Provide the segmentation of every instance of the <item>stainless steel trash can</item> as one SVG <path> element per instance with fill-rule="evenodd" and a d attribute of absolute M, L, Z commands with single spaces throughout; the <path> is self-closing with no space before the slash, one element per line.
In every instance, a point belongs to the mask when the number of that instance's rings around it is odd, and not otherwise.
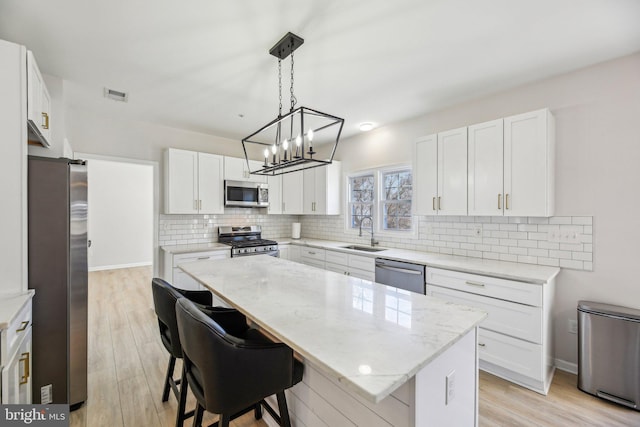
<path fill-rule="evenodd" d="M 588 301 L 579 301 L 577 309 L 578 313 L 578 388 L 585 392 L 640 411 L 640 310 L 618 306 Z"/>

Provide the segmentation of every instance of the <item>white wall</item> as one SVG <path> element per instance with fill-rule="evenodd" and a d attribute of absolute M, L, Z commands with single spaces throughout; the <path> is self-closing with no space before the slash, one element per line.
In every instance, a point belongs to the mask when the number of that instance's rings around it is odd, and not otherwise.
<path fill-rule="evenodd" d="M 90 159 L 88 163 L 88 237 L 92 242 L 88 255 L 89 269 L 90 271 L 152 264 L 153 258 L 153 167 L 149 165 Z"/>
<path fill-rule="evenodd" d="M 599 301 L 640 308 L 640 271 L 638 260 L 640 253 L 640 89 L 640 53 L 541 81 L 396 124 L 341 142 L 337 154 L 346 172 L 383 164 L 408 162 L 411 158 L 411 143 L 420 136 L 545 107 L 549 107 L 556 118 L 557 136 L 556 159 L 556 216 L 593 216 L 594 240 L 594 272 L 587 272 L 563 269 L 558 278 L 555 314 L 555 341 L 557 358 L 572 363 L 577 362 L 577 336 L 567 333 L 568 319 L 576 319 L 576 303 L 582 299 Z"/>

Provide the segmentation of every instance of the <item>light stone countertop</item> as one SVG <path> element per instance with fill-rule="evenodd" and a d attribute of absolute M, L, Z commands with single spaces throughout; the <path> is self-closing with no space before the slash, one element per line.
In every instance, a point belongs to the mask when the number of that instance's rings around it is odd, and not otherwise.
<path fill-rule="evenodd" d="M 378 257 L 421 264 L 431 267 L 458 271 L 468 273 L 489 276 L 538 284 L 543 284 L 552 280 L 560 272 L 560 268 L 528 264 L 484 259 L 416 251 L 392 248 L 377 252 L 369 252 L 342 248 L 342 246 L 353 245 L 353 243 L 311 239 L 274 239 L 281 243 L 286 243 L 317 248 L 335 250 L 374 258 Z"/>
<path fill-rule="evenodd" d="M 7 329 L 16 316 L 25 305 L 34 295 L 35 291 L 30 288 L 27 292 L 16 295 L 0 295 L 0 330 Z"/>
<path fill-rule="evenodd" d="M 487 316 L 483 310 L 446 302 L 439 299 L 265 255 L 188 263 L 180 267 L 226 302 L 238 309 L 279 340 L 290 346 L 306 360 L 333 377 L 350 390 L 376 404 L 410 379 L 419 371 L 479 324 Z"/>

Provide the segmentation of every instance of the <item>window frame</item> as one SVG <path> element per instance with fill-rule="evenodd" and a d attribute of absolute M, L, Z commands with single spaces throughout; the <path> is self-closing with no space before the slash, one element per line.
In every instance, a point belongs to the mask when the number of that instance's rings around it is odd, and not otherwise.
<path fill-rule="evenodd" d="M 345 175 L 346 183 L 346 196 L 345 229 L 345 233 L 358 235 L 359 229 L 351 227 L 352 220 L 351 183 L 351 179 L 363 176 L 372 175 L 374 180 L 374 201 L 372 210 L 373 218 L 372 228 L 362 227 L 368 231 L 373 230 L 375 236 L 399 237 L 415 237 L 417 234 L 418 224 L 416 223 L 415 208 L 414 177 L 414 172 L 411 164 L 397 164 L 353 172 Z M 384 174 L 390 173 L 395 171 L 407 171 L 411 173 L 412 190 L 411 203 L 411 229 L 405 230 L 385 230 L 383 226 L 384 222 L 383 213 L 385 200 L 381 198 L 384 193 Z"/>

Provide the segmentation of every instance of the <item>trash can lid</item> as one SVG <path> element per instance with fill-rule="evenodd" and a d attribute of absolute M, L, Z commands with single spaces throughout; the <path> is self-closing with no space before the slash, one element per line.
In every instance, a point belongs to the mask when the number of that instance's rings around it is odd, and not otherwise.
<path fill-rule="evenodd" d="M 589 301 L 578 301 L 578 310 L 580 311 L 598 314 L 622 317 L 631 320 L 640 322 L 640 309 L 636 309 L 632 308 L 614 305 Z"/>

